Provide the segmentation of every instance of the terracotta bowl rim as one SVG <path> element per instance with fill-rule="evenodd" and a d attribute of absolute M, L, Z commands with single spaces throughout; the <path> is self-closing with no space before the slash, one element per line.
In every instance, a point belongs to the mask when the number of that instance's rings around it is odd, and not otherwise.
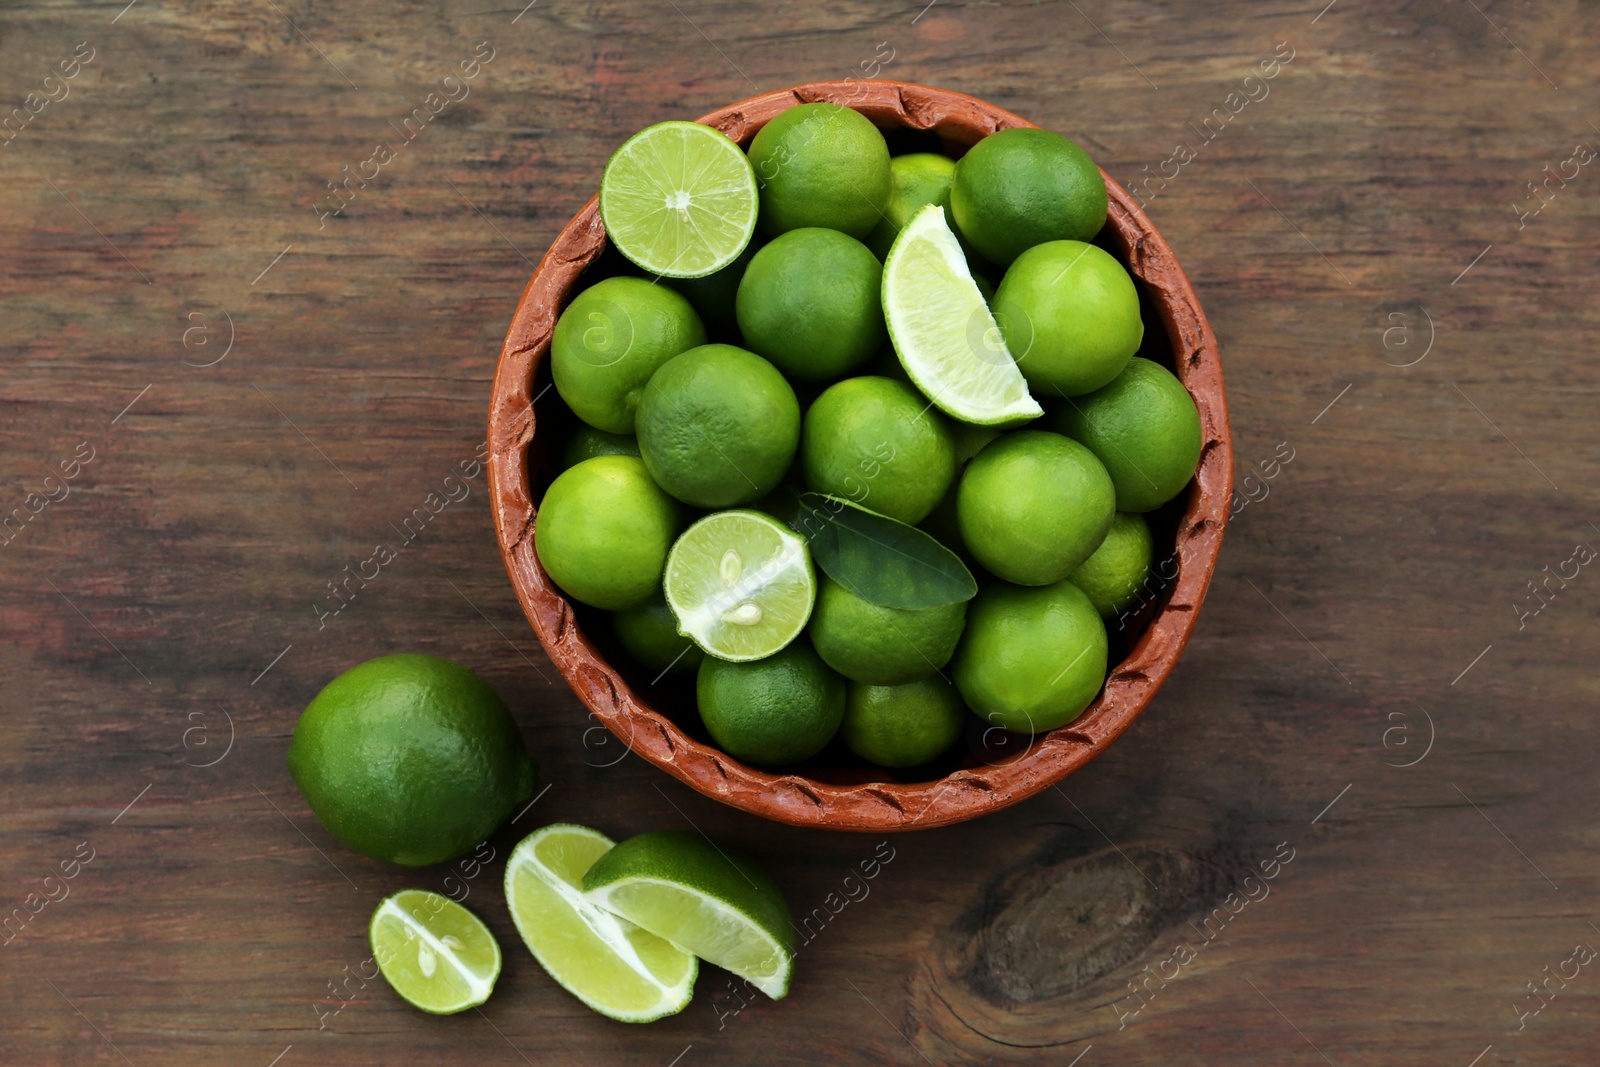
<path fill-rule="evenodd" d="M 688 734 L 648 704 L 582 633 L 571 606 L 540 566 L 533 548 L 535 510 L 528 458 L 535 431 L 532 386 L 547 352 L 557 315 L 585 269 L 604 249 L 604 229 L 593 197 L 562 230 L 530 279 L 512 319 L 494 375 L 488 425 L 488 477 L 494 524 L 504 563 L 525 614 L 552 662 L 595 717 L 630 750 L 705 795 L 750 813 L 792 825 L 865 832 L 925 829 L 960 822 L 1013 805 L 1059 782 L 1103 752 L 1141 714 L 1173 669 L 1191 634 L 1218 558 L 1232 498 L 1232 449 L 1217 343 L 1192 288 L 1168 245 L 1122 187 L 1102 171 L 1109 195 L 1106 235 L 1150 299 L 1174 346 L 1170 365 L 1194 397 L 1202 419 L 1203 449 L 1170 555 L 1157 557 L 1163 572 L 1175 562 L 1177 573 L 1125 659 L 1111 668 L 1100 696 L 1077 720 L 1042 735 L 1015 759 L 957 770 L 938 780 L 916 783 L 877 782 L 843 785 L 746 765 Z M 996 130 L 1036 124 L 967 94 L 905 82 L 854 79 L 805 84 L 739 101 L 698 118 L 744 145 L 773 115 L 801 103 L 831 101 L 854 107 L 882 126 L 934 130 L 949 147 L 961 148 Z"/>

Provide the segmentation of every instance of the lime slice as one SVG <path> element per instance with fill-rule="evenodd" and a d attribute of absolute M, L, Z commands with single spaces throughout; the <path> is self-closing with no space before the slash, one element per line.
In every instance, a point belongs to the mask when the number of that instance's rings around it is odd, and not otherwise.
<path fill-rule="evenodd" d="M 889 334 L 901 362 L 912 381 L 936 406 L 959 421 L 982 425 L 1017 425 L 1044 414 L 1032 397 L 999 328 L 967 266 L 961 247 L 947 224 L 942 206 L 929 205 L 916 214 L 895 240 L 886 259 L 882 285 L 882 299 Z"/>
<path fill-rule="evenodd" d="M 788 993 L 795 954 L 794 925 L 780 888 L 766 873 L 699 834 L 685 831 L 643 833 L 616 846 L 591 867 L 582 882 L 588 898 L 606 909 L 628 919 L 686 951 L 742 977 L 775 1000 Z"/>
<path fill-rule="evenodd" d="M 595 1011 L 622 1022 L 648 1022 L 680 1011 L 691 999 L 698 966 L 696 958 L 586 900 L 580 889 L 581 878 L 595 860 L 611 850 L 613 841 L 592 829 L 569 824 L 554 824 L 532 833 L 517 846 L 508 861 L 504 880 L 508 906 L 517 928 L 534 956 L 555 981 Z"/>
<path fill-rule="evenodd" d="M 713 656 L 735 663 L 764 658 L 784 648 L 806 627 L 815 599 L 816 583 L 808 549 L 803 539 L 769 516 L 751 510 L 729 510 L 708 515 L 683 532 L 668 554 L 664 578 L 664 594 L 677 620 L 679 631 Z"/>
<path fill-rule="evenodd" d="M 486 1002 L 501 970 L 501 952 L 497 942 L 483 922 L 459 904 L 439 894 L 421 889 L 406 889 L 383 900 L 373 914 L 368 932 L 374 959 L 387 982 L 409 1004 L 433 1014 L 454 1014 Z"/>
<path fill-rule="evenodd" d="M 667 121 L 646 128 L 626 141 L 613 155 L 604 169 L 599 194 L 599 209 L 609 238 L 624 256 L 647 271 L 670 278 L 694 278 L 709 275 L 732 263 L 748 245 L 755 228 L 759 201 L 754 171 L 742 148 L 712 127 L 684 121 Z"/>

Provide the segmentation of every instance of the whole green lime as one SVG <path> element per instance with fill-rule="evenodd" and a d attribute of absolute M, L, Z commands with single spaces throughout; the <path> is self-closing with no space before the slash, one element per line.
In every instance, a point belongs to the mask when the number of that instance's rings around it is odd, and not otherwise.
<path fill-rule="evenodd" d="M 510 714 L 498 695 L 471 671 L 449 660 L 423 654 L 399 654 L 372 659 L 343 673 L 322 689 L 299 717 L 287 754 L 290 772 L 317 817 L 342 842 L 372 858 L 412 867 L 448 861 L 485 840 L 534 790 L 538 773 Z"/>
<path fill-rule="evenodd" d="M 831 386 L 809 407 L 803 422 L 800 457 L 807 484 L 815 491 L 846 498 L 874 511 L 909 524 L 918 523 L 931 512 L 949 488 L 955 473 L 955 442 L 948 420 L 909 384 L 883 377 L 867 376 L 848 379 Z"/>
<path fill-rule="evenodd" d="M 866 240 L 868 246 L 880 260 L 886 257 L 895 237 L 917 212 L 926 206 L 936 204 L 947 207 L 956 163 L 947 157 L 936 153 L 915 153 L 893 157 L 890 161 L 891 191 L 881 219 Z"/>
<path fill-rule="evenodd" d="M 773 364 L 742 348 L 717 344 L 691 349 L 668 361 L 650 380 L 640 401 L 635 425 L 644 463 L 658 484 L 677 499 L 698 507 L 723 508 L 756 501 L 778 485 L 796 455 L 801 413 L 793 390 Z"/>
<path fill-rule="evenodd" d="M 642 461 L 633 456 L 612 455 L 587 460 L 560 474 L 550 486 L 538 508 L 534 535 L 536 555 L 547 573 L 563 591 L 580 602 L 610 611 L 634 607 L 660 594 L 666 556 L 681 525 L 681 508 L 652 481 Z"/>
<path fill-rule="evenodd" d="M 951 668 L 955 682 L 968 706 L 985 722 L 1018 733 L 1038 734 L 1074 720 L 1095 698 L 1105 679 L 1109 643 L 1104 624 L 1086 595 L 1068 580 L 1033 589 L 998 583 L 980 591 L 969 609 L 968 626 Z"/>
<path fill-rule="evenodd" d="M 837 731 L 844 713 L 846 682 L 827 666 L 803 639 L 764 659 L 737 664 L 707 656 L 700 666 L 697 681 L 698 708 L 705 727 L 715 743 L 733 757 L 762 767 L 797 763 L 821 751 Z"/>
<path fill-rule="evenodd" d="M 563 454 L 563 471 L 588 459 L 606 455 L 629 455 L 638 457 L 639 450 L 636 438 L 631 434 L 616 434 L 596 429 L 583 423 L 573 434 Z"/>
<path fill-rule="evenodd" d="M 957 228 L 979 253 L 999 266 L 1006 266 L 1026 249 L 1045 242 L 1063 239 L 1089 241 L 1105 223 L 1108 201 L 1104 181 L 1094 161 L 1077 145 L 1058 134 L 1039 129 L 1015 128 L 995 132 L 976 143 L 956 165 L 951 194 L 951 208 Z"/>
<path fill-rule="evenodd" d="M 772 236 L 803 227 L 824 227 L 838 230 L 858 239 L 865 238 L 880 221 L 891 190 L 890 158 L 886 142 L 876 127 L 860 113 L 833 102 L 801 104 L 777 115 L 757 133 L 748 150 L 760 190 L 759 227 Z"/>
<path fill-rule="evenodd" d="M 687 299 L 668 288 L 634 277 L 621 276 L 602 280 L 580 293 L 560 315 L 551 340 L 551 371 L 558 394 L 583 421 L 600 430 L 621 434 L 633 433 L 635 408 L 644 387 L 656 370 L 675 355 L 706 342 L 705 328 Z"/>
<path fill-rule="evenodd" d="M 1118 512 L 1100 546 L 1071 575 L 1070 580 L 1083 591 L 1103 618 L 1108 618 L 1121 612 L 1137 599 L 1140 588 L 1148 576 L 1153 558 L 1153 537 L 1143 514 Z"/>
<path fill-rule="evenodd" d="M 1089 449 L 1059 434 L 1027 430 L 1006 434 L 981 450 L 965 469 L 958 489 L 957 512 L 963 543 L 982 566 L 1007 581 L 1030 586 L 1047 585 L 1065 578 L 1099 546 L 1115 513 L 1115 491 L 1109 474 Z"/>
<path fill-rule="evenodd" d="M 1115 486 L 1118 511 L 1151 512 L 1184 490 L 1195 472 L 1202 445 L 1201 427 L 1195 403 L 1181 382 L 1163 366 L 1136 356 L 1116 379 L 1098 391 L 1069 400 L 1054 418 L 1054 428 L 1085 444 L 1102 461 Z"/>
<path fill-rule="evenodd" d="M 828 665 L 853 681 L 895 686 L 934 674 L 948 662 L 961 636 L 966 613 L 965 601 L 911 611 L 872 604 L 831 579 L 823 577 L 807 630 L 818 653 Z"/>
<path fill-rule="evenodd" d="M 705 654 L 689 639 L 678 632 L 677 620 L 664 598 L 659 595 L 640 606 L 615 613 L 611 617 L 614 632 L 624 649 L 650 671 L 659 672 L 686 673 L 697 670 Z"/>
<path fill-rule="evenodd" d="M 746 345 L 794 379 L 829 382 L 865 362 L 884 344 L 887 336 L 881 302 L 882 263 L 861 242 L 836 230 L 810 227 L 786 231 L 755 254 L 739 285 L 736 306 L 738 323 Z"/>
<path fill-rule="evenodd" d="M 993 310 L 1010 351 L 1035 395 L 1076 396 L 1107 385 L 1127 366 L 1144 336 L 1138 294 L 1127 271 L 1113 256 L 1092 244 L 1063 240 L 1034 246 L 1019 255 L 1007 271 L 993 300 Z"/>
<path fill-rule="evenodd" d="M 854 683 L 849 685 L 844 719 L 840 729 L 841 738 L 852 752 L 874 764 L 887 767 L 911 767 L 930 761 L 951 747 L 960 737 L 969 714 L 955 685 L 937 675 L 900 685 L 882 686 Z"/>

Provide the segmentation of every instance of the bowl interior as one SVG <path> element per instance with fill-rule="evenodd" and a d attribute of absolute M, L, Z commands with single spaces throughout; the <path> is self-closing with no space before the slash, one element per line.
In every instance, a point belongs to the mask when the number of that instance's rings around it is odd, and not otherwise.
<path fill-rule="evenodd" d="M 490 419 L 490 492 L 503 555 L 521 603 L 553 662 L 621 745 L 596 746 L 595 762 L 608 762 L 631 750 L 708 795 L 759 815 L 795 824 L 864 831 L 923 828 L 956 822 L 1007 806 L 1055 783 L 1104 750 L 1142 711 L 1179 658 L 1214 567 L 1231 497 L 1232 462 L 1220 368 L 1214 338 L 1172 252 L 1119 186 L 1108 178 L 1109 219 L 1095 242 L 1128 267 L 1138 288 L 1146 332 L 1138 355 L 1164 365 L 1183 380 L 1200 409 L 1204 445 L 1196 478 L 1180 497 L 1148 516 L 1155 539 L 1157 567 L 1134 610 L 1108 623 L 1111 667 L 1103 693 L 1075 722 L 1035 737 L 1013 734 L 970 717 L 964 741 L 932 764 L 892 772 L 860 761 L 837 741 L 809 762 L 778 773 L 747 766 L 711 746 L 695 709 L 692 675 L 654 677 L 617 649 L 604 613 L 567 601 L 544 573 L 531 549 L 535 504 L 559 470 L 562 446 L 578 422 L 552 389 L 547 351 L 555 317 L 576 292 L 609 275 L 640 273 L 606 244 L 594 199 L 564 229 L 531 280 L 515 316 L 496 373 Z M 859 109 L 882 129 L 893 154 L 931 150 L 955 157 L 993 130 L 1030 124 L 1018 116 L 957 93 L 889 81 L 848 81 L 809 85 L 740 102 L 701 118 L 746 146 L 765 120 L 795 104 L 827 99 Z"/>

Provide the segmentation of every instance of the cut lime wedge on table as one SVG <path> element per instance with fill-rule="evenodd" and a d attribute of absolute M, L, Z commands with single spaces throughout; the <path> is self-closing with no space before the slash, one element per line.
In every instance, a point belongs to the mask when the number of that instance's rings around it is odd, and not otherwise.
<path fill-rule="evenodd" d="M 814 604 L 816 584 L 809 552 L 803 539 L 768 515 L 748 510 L 728 510 L 702 518 L 681 535 L 667 555 L 663 590 L 682 633 L 711 655 L 736 663 L 764 658 L 784 648 L 804 629 Z"/>
<path fill-rule="evenodd" d="M 383 900 L 375 911 L 368 930 L 374 959 L 386 980 L 402 998 L 414 1006 L 433 1014 L 452 1014 L 485 1003 L 501 970 L 501 951 L 491 932 L 478 918 L 455 901 L 429 891 L 408 888 Z"/>
<path fill-rule="evenodd" d="M 939 408 L 957 420 L 982 425 L 1015 425 L 1043 415 L 1043 409 L 1034 401 L 996 322 L 974 280 L 957 239 L 946 223 L 943 207 L 931 205 L 922 209 L 898 235 L 886 258 L 882 284 L 882 301 L 889 334 L 900 360 L 914 384 Z"/>
<path fill-rule="evenodd" d="M 596 861 L 582 880 L 587 898 L 600 906 L 626 918 L 688 952 L 740 976 L 775 1000 L 787 995 L 795 954 L 794 931 L 790 913 L 779 888 L 765 872 L 731 855 L 696 832 L 650 832 L 626 840 Z"/>
<path fill-rule="evenodd" d="M 690 1000 L 699 965 L 695 957 L 587 900 L 580 889 L 581 879 L 592 863 L 613 848 L 613 841 L 594 830 L 570 824 L 555 824 L 534 832 L 517 846 L 506 863 L 505 886 L 508 906 L 516 926 L 534 956 L 555 981 L 594 1010 L 623 1022 L 648 1022 L 680 1011 Z"/>
<path fill-rule="evenodd" d="M 694 122 L 670 121 L 650 126 L 627 140 L 613 155 L 603 171 L 598 204 L 609 239 L 624 256 L 647 271 L 675 279 L 706 276 L 732 263 L 749 243 L 757 221 L 758 194 L 754 171 L 744 151 L 720 131 Z"/>

